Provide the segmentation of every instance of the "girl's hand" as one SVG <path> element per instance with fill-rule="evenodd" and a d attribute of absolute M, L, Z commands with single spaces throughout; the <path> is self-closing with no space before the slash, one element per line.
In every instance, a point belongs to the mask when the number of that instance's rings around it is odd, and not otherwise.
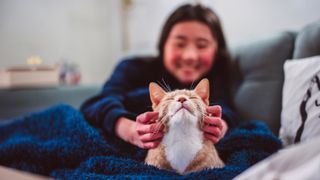
<path fill-rule="evenodd" d="M 164 127 L 156 123 L 157 118 L 158 120 L 159 113 L 157 112 L 146 112 L 144 113 L 139 115 L 136 119 L 136 121 L 132 121 L 125 118 L 123 119 L 120 118 L 117 123 L 116 127 L 116 131 L 119 137 L 132 144 L 144 149 L 151 149 L 157 147 L 161 141 L 161 140 L 163 136 L 163 129 Z M 121 121 L 126 121 L 122 124 Z M 120 128 L 121 125 L 124 128 Z"/>
<path fill-rule="evenodd" d="M 215 106 L 208 106 L 206 110 L 208 115 L 209 116 L 205 117 L 205 124 L 203 128 L 204 133 L 205 137 L 211 141 L 215 144 L 216 143 L 222 138 L 223 138 L 228 128 L 228 127 L 225 121 L 221 119 L 222 113 L 222 111 L 221 106 L 217 105 Z"/>
<path fill-rule="evenodd" d="M 136 119 L 136 124 L 133 135 L 132 143 L 140 147 L 140 148 L 149 149 L 157 147 L 161 141 L 162 138 L 164 134 L 163 133 L 163 129 L 164 127 L 156 123 L 156 121 L 159 117 L 159 113 L 157 112 L 146 112 L 144 113 L 139 115 Z"/>

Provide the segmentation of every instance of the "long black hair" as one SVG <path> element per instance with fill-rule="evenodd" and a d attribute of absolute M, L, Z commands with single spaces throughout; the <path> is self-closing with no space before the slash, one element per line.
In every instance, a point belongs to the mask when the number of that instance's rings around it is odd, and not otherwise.
<path fill-rule="evenodd" d="M 217 41 L 218 47 L 215 57 L 211 57 L 214 59 L 214 64 L 212 69 L 208 74 L 208 76 L 213 76 L 213 82 L 209 82 L 215 87 L 213 98 L 222 98 L 229 103 L 231 102 L 230 99 L 231 97 L 229 79 L 230 63 L 230 56 L 225 39 L 220 21 L 217 15 L 214 11 L 207 7 L 203 6 L 199 4 L 191 5 L 193 4 L 186 4 L 177 8 L 168 18 L 163 27 L 158 44 L 159 59 L 163 59 L 164 55 L 164 47 L 170 33 L 174 25 L 178 23 L 189 21 L 198 21 L 208 26 L 213 36 Z"/>

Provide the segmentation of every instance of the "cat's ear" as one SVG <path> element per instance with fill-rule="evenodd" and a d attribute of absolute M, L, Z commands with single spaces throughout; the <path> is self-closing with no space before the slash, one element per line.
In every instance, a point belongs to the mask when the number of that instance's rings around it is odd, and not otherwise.
<path fill-rule="evenodd" d="M 152 81 L 149 85 L 149 89 L 150 97 L 152 104 L 157 105 L 159 104 L 161 100 L 164 96 L 166 93 L 159 85 L 153 82 Z"/>
<path fill-rule="evenodd" d="M 198 94 L 207 105 L 209 104 L 209 80 L 207 79 L 202 79 L 199 83 L 195 88 L 194 90 L 196 94 Z"/>

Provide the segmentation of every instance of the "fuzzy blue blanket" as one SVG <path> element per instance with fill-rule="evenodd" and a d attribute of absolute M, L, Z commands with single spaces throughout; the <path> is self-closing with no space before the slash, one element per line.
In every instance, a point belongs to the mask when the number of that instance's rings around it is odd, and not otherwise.
<path fill-rule="evenodd" d="M 67 105 L 58 105 L 41 112 L 36 113 L 0 124 L 0 164 L 18 169 L 61 179 L 114 178 L 147 178 L 162 179 L 166 178 L 193 179 L 197 178 L 214 179 L 231 179 L 252 165 L 268 156 L 281 148 L 281 143 L 268 129 L 264 123 L 255 121 L 246 124 L 232 130 L 216 145 L 222 159 L 226 165 L 224 168 L 206 170 L 181 176 L 173 172 L 158 169 L 143 163 L 146 151 L 130 145 L 115 137 L 109 137 L 97 128 L 91 126 L 83 117 L 79 111 Z"/>

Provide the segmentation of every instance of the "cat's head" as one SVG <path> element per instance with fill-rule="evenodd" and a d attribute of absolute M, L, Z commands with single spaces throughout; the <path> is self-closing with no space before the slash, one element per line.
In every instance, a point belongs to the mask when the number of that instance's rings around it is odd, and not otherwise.
<path fill-rule="evenodd" d="M 160 87 L 160 86 L 155 83 L 150 83 L 149 87 L 150 97 L 152 102 L 152 106 L 153 110 L 159 112 L 159 121 L 166 126 L 168 125 L 168 121 L 177 119 L 180 121 L 184 119 L 194 119 L 201 128 L 203 125 L 203 119 L 206 113 L 206 107 L 209 103 L 209 82 L 207 79 L 203 79 L 193 90 L 186 90 L 186 89 L 167 92 Z"/>

